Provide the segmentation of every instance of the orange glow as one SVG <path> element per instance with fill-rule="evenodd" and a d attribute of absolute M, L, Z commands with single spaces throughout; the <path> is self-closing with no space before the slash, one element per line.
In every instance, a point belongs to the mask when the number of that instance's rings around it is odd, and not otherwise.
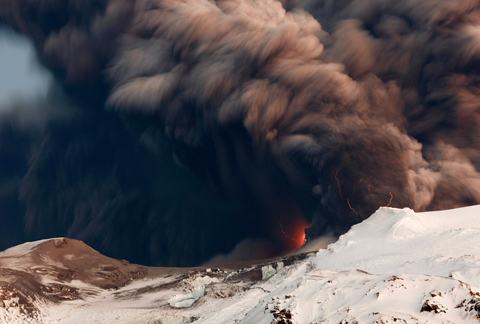
<path fill-rule="evenodd" d="M 284 244 L 287 250 L 293 250 L 301 248 L 306 242 L 306 234 L 305 232 L 309 225 L 303 217 L 299 216 L 291 219 L 286 220 L 282 223 L 280 223 L 280 231 L 283 238 Z"/>

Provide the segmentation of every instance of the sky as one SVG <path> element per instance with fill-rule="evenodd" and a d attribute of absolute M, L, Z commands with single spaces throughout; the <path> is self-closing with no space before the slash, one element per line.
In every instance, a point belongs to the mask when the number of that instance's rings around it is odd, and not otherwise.
<path fill-rule="evenodd" d="M 18 36 L 10 31 L 4 29 L 0 29 L 0 108 L 5 106 L 14 101 L 28 99 L 38 95 L 45 95 L 48 89 L 50 83 L 51 77 L 47 71 L 38 64 L 35 57 L 33 45 L 26 38 Z"/>

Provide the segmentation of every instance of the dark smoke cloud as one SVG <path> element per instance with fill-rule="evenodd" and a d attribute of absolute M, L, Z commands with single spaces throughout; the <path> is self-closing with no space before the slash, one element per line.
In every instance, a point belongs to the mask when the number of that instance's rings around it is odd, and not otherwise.
<path fill-rule="evenodd" d="M 269 239 L 278 250 L 290 249 L 307 220 L 312 224 L 309 235 L 338 234 L 371 214 L 378 206 L 411 207 L 419 211 L 449 208 L 480 203 L 480 124 L 478 72 L 480 65 L 480 3 L 472 0 L 330 0 L 265 1 L 243 0 L 135 0 L 0 0 L 0 20 L 32 38 L 43 63 L 52 69 L 70 100 L 80 108 L 72 120 L 52 123 L 42 133 L 41 145 L 32 154 L 21 151 L 11 159 L 21 159 L 12 188 L 20 187 L 21 207 L 12 208 L 12 215 L 21 215 L 22 207 L 27 211 L 21 239 L 65 234 L 81 238 L 111 254 L 149 263 L 192 264 L 226 251 L 245 238 Z M 31 143 L 14 126 L 9 143 Z"/>
<path fill-rule="evenodd" d="M 238 208 L 234 208 L 208 192 L 208 188 L 189 171 L 175 163 L 171 146 L 148 121 L 130 117 L 127 123 L 117 116 L 107 112 L 83 111 L 62 100 L 57 94 L 52 94 L 45 102 L 19 103 L 2 115 L 0 126 L 0 156 L 2 163 L 0 169 L 0 215 L 1 227 L 0 244 L 5 247 L 28 240 L 35 240 L 48 237 L 69 236 L 84 240 L 107 254 L 149 264 L 169 264 L 182 265 L 197 264 L 210 257 L 212 253 L 225 253 L 246 235 L 246 228 L 239 220 Z M 228 225 L 233 230 L 222 232 Z"/>

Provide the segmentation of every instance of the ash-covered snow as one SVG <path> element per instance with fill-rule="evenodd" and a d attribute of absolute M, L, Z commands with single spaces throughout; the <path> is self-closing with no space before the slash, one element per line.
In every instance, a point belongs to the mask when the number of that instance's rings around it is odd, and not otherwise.
<path fill-rule="evenodd" d="M 44 303 L 36 306 L 41 311 L 35 319 L 28 319 L 34 323 L 259 323 L 480 323 L 480 206 L 439 212 L 416 213 L 408 209 L 382 208 L 364 222 L 355 226 L 327 249 L 301 257 L 278 260 L 241 269 L 196 269 L 152 275 L 116 289 L 100 289 L 96 293 L 82 294 L 84 287 L 76 281 L 69 282 L 78 289 L 82 298 L 58 303 Z M 0 307 L 0 323 L 22 323 L 26 318 L 12 307 Z"/>

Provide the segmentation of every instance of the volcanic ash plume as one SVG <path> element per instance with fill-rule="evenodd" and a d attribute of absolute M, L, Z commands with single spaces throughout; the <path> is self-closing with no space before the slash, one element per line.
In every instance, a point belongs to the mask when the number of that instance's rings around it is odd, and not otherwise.
<path fill-rule="evenodd" d="M 480 2 L 472 0 L 307 0 L 303 1 L 207 0 L 1 0 L 0 20 L 32 38 L 44 63 L 51 68 L 70 99 L 83 109 L 82 121 L 66 140 L 53 132 L 23 178 L 22 193 L 28 224 L 41 224 L 54 210 L 67 234 L 96 243 L 95 247 L 121 255 L 120 242 L 136 241 L 138 228 L 150 228 L 138 249 L 163 247 L 161 255 L 153 251 L 138 259 L 152 263 L 193 263 L 222 251 L 217 235 L 228 238 L 225 247 L 232 248 L 244 238 L 268 239 L 279 252 L 294 248 L 308 225 L 310 236 L 337 234 L 367 217 L 380 206 L 411 207 L 418 211 L 443 209 L 480 203 L 480 93 L 478 71 L 480 67 Z M 199 190 L 214 202 L 203 207 L 218 216 L 194 215 L 199 206 L 186 203 L 187 217 L 164 216 L 170 200 L 161 199 L 169 190 L 165 165 L 130 149 L 139 139 L 158 149 L 161 156 L 175 156 L 168 164 L 185 174 L 186 199 Z M 78 172 L 73 165 L 69 170 L 52 154 L 60 144 L 71 154 L 72 163 L 80 163 L 92 181 L 65 182 L 72 196 L 81 191 L 92 201 L 70 214 L 80 204 L 71 197 L 49 197 L 62 188 L 54 185 L 45 197 L 40 187 L 67 179 Z M 94 155 L 95 165 L 124 165 L 123 169 L 100 168 L 91 173 L 91 155 L 69 149 L 92 123 L 102 137 L 110 134 L 102 145 L 94 135 L 81 142 Z M 118 183 L 131 168 L 140 168 L 145 181 L 135 177 L 124 184 L 126 193 L 118 194 Z M 97 178 L 108 175 L 109 189 L 100 195 L 88 196 L 98 185 Z M 133 212 L 126 218 L 116 216 L 121 208 L 107 208 L 113 201 Z M 47 179 L 41 169 L 53 164 L 61 171 Z M 97 156 L 104 146 L 117 153 L 112 158 Z M 99 239 L 103 228 L 112 236 Z M 135 209 L 140 196 L 144 209 Z M 27 234 L 38 232 L 27 225 Z M 119 241 L 118 232 L 128 239 Z M 83 230 L 94 224 L 95 230 Z"/>

